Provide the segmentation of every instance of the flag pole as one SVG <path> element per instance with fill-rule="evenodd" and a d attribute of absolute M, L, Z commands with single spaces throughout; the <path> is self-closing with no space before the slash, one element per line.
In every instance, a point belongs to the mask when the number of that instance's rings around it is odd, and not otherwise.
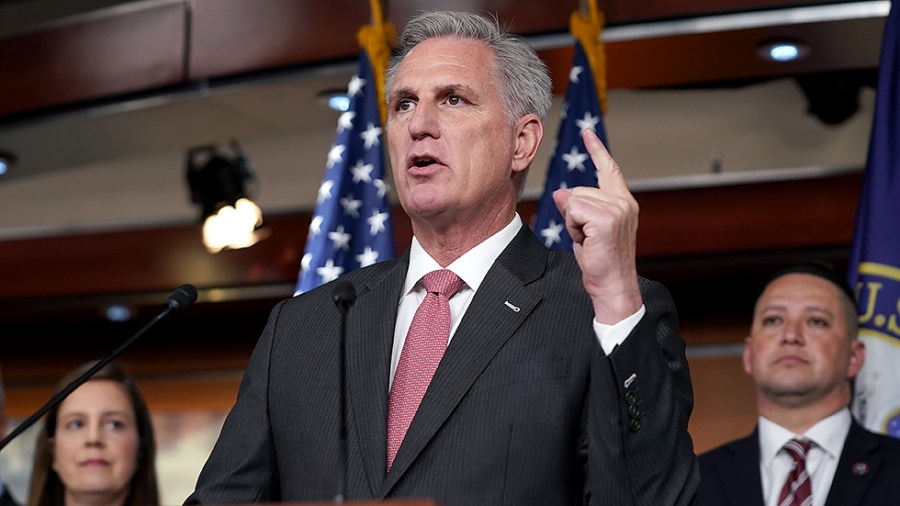
<path fill-rule="evenodd" d="M 598 9 L 596 0 L 580 0 L 580 10 L 572 13 L 570 17 L 570 31 L 576 40 L 580 43 L 586 54 L 593 75 L 597 96 L 600 103 L 602 113 L 607 114 L 607 92 L 605 47 L 602 41 L 602 29 L 605 23 L 605 15 Z"/>
<path fill-rule="evenodd" d="M 387 109 L 384 94 L 384 90 L 387 66 L 389 61 L 392 41 L 396 38 L 394 26 L 385 19 L 385 11 L 382 0 L 370 0 L 372 24 L 361 27 L 357 33 L 357 37 L 360 47 L 368 54 L 376 80 L 377 97 L 382 126 L 386 121 Z"/>

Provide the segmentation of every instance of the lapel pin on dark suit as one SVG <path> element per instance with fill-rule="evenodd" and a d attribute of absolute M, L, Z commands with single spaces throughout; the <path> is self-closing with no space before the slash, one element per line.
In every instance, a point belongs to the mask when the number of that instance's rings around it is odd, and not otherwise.
<path fill-rule="evenodd" d="M 851 466 L 851 470 L 854 475 L 858 476 L 862 476 L 868 473 L 871 467 L 865 462 L 856 462 Z"/>
<path fill-rule="evenodd" d="M 506 306 L 515 312 L 519 312 L 521 311 L 520 307 L 511 304 L 508 300 L 503 303 L 506 305 Z"/>
<path fill-rule="evenodd" d="M 636 373 L 633 373 L 624 381 L 623 386 L 626 388 L 630 387 L 632 383 L 636 380 Z"/>

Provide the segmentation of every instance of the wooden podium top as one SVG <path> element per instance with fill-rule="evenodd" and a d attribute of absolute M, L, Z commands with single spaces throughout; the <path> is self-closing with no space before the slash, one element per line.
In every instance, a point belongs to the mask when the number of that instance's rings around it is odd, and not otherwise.
<path fill-rule="evenodd" d="M 258 505 L 261 506 L 282 506 L 286 505 L 297 506 L 333 506 L 337 504 L 344 504 L 348 506 L 439 506 L 437 502 L 429 499 L 393 499 L 395 500 L 377 501 L 352 501 L 340 503 L 332 502 L 317 502 L 313 503 L 305 502 L 273 503 Z M 247 506 L 245 505 L 230 505 L 233 506 Z"/>
<path fill-rule="evenodd" d="M 373 501 L 361 501 L 363 502 L 352 501 L 341 503 L 329 502 L 305 503 L 281 503 L 284 504 L 290 504 L 293 506 L 333 506 L 336 504 L 345 504 L 349 506 L 438 506 L 438 504 L 432 500 L 418 499 L 405 499 L 401 500 Z"/>

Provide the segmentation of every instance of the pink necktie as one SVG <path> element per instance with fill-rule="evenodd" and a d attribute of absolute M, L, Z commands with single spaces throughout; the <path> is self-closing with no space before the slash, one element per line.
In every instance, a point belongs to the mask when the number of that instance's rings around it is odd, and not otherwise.
<path fill-rule="evenodd" d="M 808 506 L 812 504 L 810 476 L 807 471 L 805 458 L 807 453 L 811 446 L 811 442 L 797 439 L 792 439 L 782 448 L 794 459 L 794 465 L 788 475 L 780 494 L 778 502 L 779 506 Z"/>
<path fill-rule="evenodd" d="M 389 471 L 412 420 L 438 366 L 446 348 L 450 333 L 451 319 L 449 300 L 464 284 L 461 278 L 448 269 L 429 272 L 422 278 L 427 294 L 416 311 L 403 346 L 389 397 L 387 433 L 387 470 Z"/>

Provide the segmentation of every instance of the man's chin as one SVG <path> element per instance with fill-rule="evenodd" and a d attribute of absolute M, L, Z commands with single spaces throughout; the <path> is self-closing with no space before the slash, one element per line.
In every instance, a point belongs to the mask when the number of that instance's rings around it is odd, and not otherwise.
<path fill-rule="evenodd" d="M 813 386 L 805 382 L 794 381 L 796 382 L 786 382 L 770 385 L 763 389 L 769 398 L 778 399 L 780 403 L 788 405 L 801 404 L 806 400 L 813 396 L 816 390 Z"/>
<path fill-rule="evenodd" d="M 413 219 L 433 219 L 438 217 L 447 212 L 447 204 L 441 199 L 439 194 L 430 194 L 423 192 L 418 192 L 420 193 L 408 196 L 403 206 L 405 212 Z"/>

